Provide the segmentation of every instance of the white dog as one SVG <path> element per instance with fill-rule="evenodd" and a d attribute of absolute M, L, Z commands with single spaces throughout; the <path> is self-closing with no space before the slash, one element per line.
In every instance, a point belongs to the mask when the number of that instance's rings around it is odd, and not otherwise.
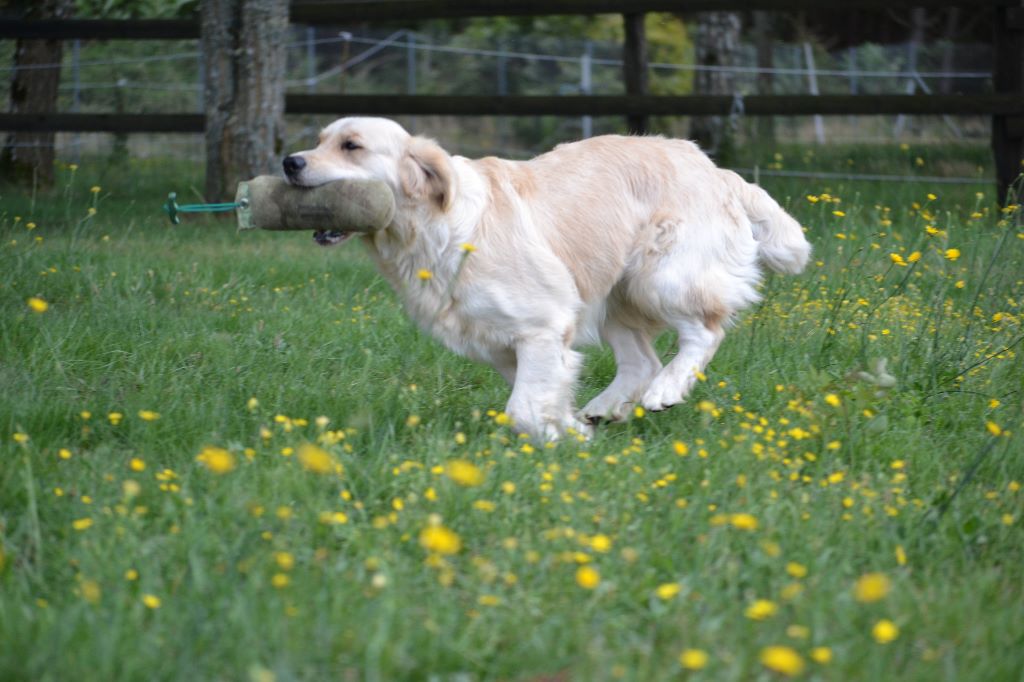
<path fill-rule="evenodd" d="M 725 328 L 736 312 L 758 300 L 759 260 L 777 272 L 798 273 L 806 265 L 811 249 L 800 226 L 767 193 L 730 171 L 718 169 L 692 142 L 656 137 L 603 136 L 566 144 L 524 163 L 491 157 L 475 160 L 448 154 L 432 140 L 412 135 L 388 119 L 343 117 L 322 130 L 318 147 L 288 156 L 282 165 L 294 185 L 311 186 L 342 178 L 377 178 L 391 185 L 398 206 L 393 224 L 363 238 L 380 271 L 391 283 L 411 317 L 455 352 L 494 366 L 513 387 L 506 409 L 517 429 L 547 440 L 573 431 L 588 434 L 596 420 L 623 420 L 637 404 L 656 412 L 683 401 L 722 341 Z M 574 346 L 602 340 L 612 348 L 618 367 L 613 382 L 577 414 L 572 393 L 582 361 Z M 651 340 L 666 327 L 678 332 L 678 352 L 664 367 Z M 324 245 L 343 242 L 350 234 L 317 232 L 315 240 Z"/>

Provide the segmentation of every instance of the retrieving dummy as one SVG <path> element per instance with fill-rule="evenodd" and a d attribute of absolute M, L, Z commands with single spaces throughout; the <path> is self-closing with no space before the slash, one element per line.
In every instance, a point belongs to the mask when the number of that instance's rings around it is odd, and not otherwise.
<path fill-rule="evenodd" d="M 292 185 L 282 178 L 271 176 L 260 176 L 239 183 L 235 200 L 239 229 L 287 230 L 293 231 L 314 229 L 317 243 L 325 245 L 337 243 L 356 233 L 370 233 L 387 226 L 394 216 L 395 208 L 392 191 L 383 181 L 368 179 L 343 179 L 308 188 Z"/>

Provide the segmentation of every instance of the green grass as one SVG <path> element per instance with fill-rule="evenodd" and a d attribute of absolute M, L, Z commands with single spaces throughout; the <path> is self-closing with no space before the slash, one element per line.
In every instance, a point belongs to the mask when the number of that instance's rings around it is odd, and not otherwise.
<path fill-rule="evenodd" d="M 170 228 L 156 210 L 168 190 L 199 186 L 192 169 L 136 166 L 129 173 L 86 163 L 75 173 L 63 169 L 60 190 L 35 198 L 5 187 L 0 235 L 0 679 L 631 679 L 771 680 L 759 657 L 766 646 L 788 645 L 802 658 L 804 679 L 1018 680 L 1024 667 L 1024 499 L 1020 428 L 1022 409 L 1021 313 L 1024 240 L 1017 221 L 968 188 L 779 181 L 766 186 L 810 228 L 816 261 L 804 276 L 767 279 L 764 304 L 742 315 L 688 404 L 601 429 L 592 442 L 528 443 L 499 422 L 508 390 L 494 371 L 458 358 L 415 330 L 357 245 L 319 250 L 305 234 L 240 234 L 216 219 Z M 600 391 L 615 371 L 608 352 L 593 350 L 581 382 L 579 404 Z M 459 536 L 459 552 L 432 556 L 421 543 L 423 529 L 439 524 Z M 342 470 L 320 475 L 302 466 L 297 450 L 318 441 Z M 891 588 L 879 601 L 861 602 L 852 588 L 861 575 L 883 573 Z M 206 445 L 227 448 L 237 467 L 219 476 L 195 459 Z M 470 461 L 485 477 L 480 485 L 462 486 L 446 473 L 452 459 Z M 708 653 L 703 670 L 683 671 L 678 657 L 688 647 Z M 883 618 L 899 626 L 894 642 L 876 643 L 871 630 Z M 760 621 L 746 615 L 758 598 L 773 601 L 775 614 Z M 886 389 L 868 373 L 882 357 L 896 384 Z M 596 588 L 580 587 L 576 571 L 586 564 L 599 572 Z M 811 659 L 816 647 L 829 647 L 830 663 Z M 32 312 L 29 297 L 46 300 L 46 312 Z M 843 167 L 846 151 L 820 168 Z"/>

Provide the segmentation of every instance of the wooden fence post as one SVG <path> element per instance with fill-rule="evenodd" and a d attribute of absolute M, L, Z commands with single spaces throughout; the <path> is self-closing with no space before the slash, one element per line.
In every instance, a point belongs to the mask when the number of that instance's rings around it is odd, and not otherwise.
<path fill-rule="evenodd" d="M 37 114 L 56 110 L 63 52 L 63 42 L 50 39 L 24 39 L 19 37 L 15 44 L 13 57 L 14 69 L 10 82 L 9 108 L 12 114 Z M 0 147 L 0 176 L 8 180 L 46 188 L 52 186 L 54 181 L 55 137 L 54 132 L 12 132 Z M 11 4 L 14 11 L 34 19 L 66 18 L 74 12 L 73 0 L 19 0 Z"/>
<path fill-rule="evenodd" d="M 647 49 L 643 13 L 623 14 L 625 39 L 624 46 L 623 62 L 625 87 L 627 95 L 646 95 L 648 91 L 648 72 Z M 648 129 L 648 119 L 646 115 L 631 114 L 626 116 L 629 134 L 645 134 Z"/>
<path fill-rule="evenodd" d="M 1019 4 L 1011 7 L 1000 7 L 995 10 L 993 84 L 996 94 L 1024 93 L 1024 0 L 1019 0 Z M 992 144 L 995 161 L 999 203 L 1008 202 L 1007 193 L 1013 183 L 1024 170 L 1024 116 L 1018 115 L 994 115 L 992 121 Z"/>

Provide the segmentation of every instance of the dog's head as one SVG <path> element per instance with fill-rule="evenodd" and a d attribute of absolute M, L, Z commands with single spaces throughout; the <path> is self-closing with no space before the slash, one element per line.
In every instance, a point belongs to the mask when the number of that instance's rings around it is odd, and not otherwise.
<path fill-rule="evenodd" d="M 382 180 L 392 187 L 399 205 L 427 202 L 439 211 L 447 211 L 453 199 L 455 177 L 450 156 L 432 140 L 411 135 L 395 122 L 381 118 L 349 117 L 337 120 L 321 131 L 318 145 L 312 149 L 294 153 L 284 159 L 283 168 L 288 181 L 297 186 L 313 186 L 348 178 L 370 178 Z"/>

